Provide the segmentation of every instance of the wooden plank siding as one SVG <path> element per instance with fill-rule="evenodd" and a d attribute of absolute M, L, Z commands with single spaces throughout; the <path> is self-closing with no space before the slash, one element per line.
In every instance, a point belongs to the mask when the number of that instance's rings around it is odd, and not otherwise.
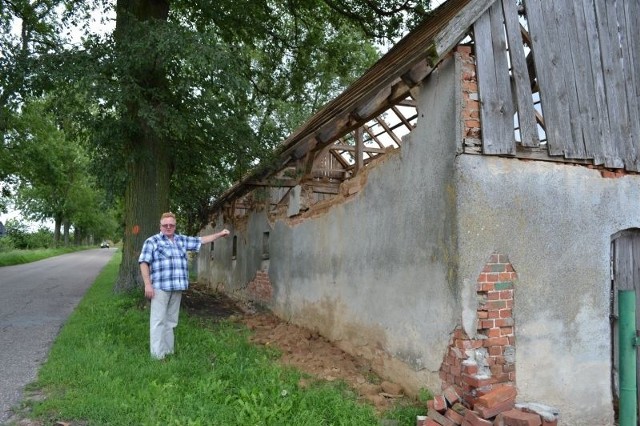
<path fill-rule="evenodd" d="M 477 56 L 477 67 L 478 85 L 482 104 L 481 113 L 483 153 L 490 154 L 515 154 L 516 148 L 513 142 L 513 119 L 514 111 L 506 49 L 506 42 L 504 35 L 501 0 L 491 6 L 487 12 L 478 19 L 474 25 L 474 34 L 477 50 L 484 54 Z"/>
<path fill-rule="evenodd" d="M 363 75 L 340 95 L 321 109 L 283 141 L 274 154 L 278 161 L 264 163 L 255 168 L 240 181 L 235 183 L 212 204 L 211 210 L 216 211 L 230 201 L 243 196 L 252 190 L 252 182 L 264 182 L 296 161 L 310 154 L 315 157 L 324 148 L 369 122 L 395 105 L 399 105 L 407 100 L 413 88 L 422 83 L 440 61 L 444 59 L 467 34 L 474 21 L 486 11 L 495 0 L 448 0 L 430 13 L 423 23 L 409 33 Z"/>
<path fill-rule="evenodd" d="M 636 0 L 607 1 L 603 0 L 525 0 L 524 4 L 537 86 L 539 90 L 547 142 L 547 153 L 551 156 L 561 156 L 568 160 L 588 160 L 597 165 L 640 172 L 640 48 L 640 6 Z M 517 151 L 513 122 L 505 119 L 509 112 L 507 98 L 514 99 L 520 133 L 520 149 L 539 145 L 529 74 L 515 0 L 502 0 L 494 4 L 474 25 L 478 82 L 481 105 L 482 153 L 492 155 L 512 155 Z M 511 69 L 502 61 L 508 46 Z M 506 74 L 513 81 L 506 85 L 503 78 Z M 501 5 L 501 17 L 495 15 Z"/>
<path fill-rule="evenodd" d="M 451 55 L 459 44 L 472 42 L 475 48 L 476 72 L 480 104 L 480 126 L 474 125 L 474 142 L 480 128 L 481 141 L 468 144 L 459 140 L 459 153 L 510 156 L 527 159 L 621 168 L 635 172 L 640 170 L 640 2 L 635 0 L 447 0 L 339 96 L 327 104 L 285 139 L 273 154 L 273 160 L 259 165 L 217 199 L 210 208 L 215 211 L 248 194 L 255 188 L 302 185 L 321 195 L 327 185 L 333 193 L 339 183 L 351 178 L 392 149 L 401 148 L 401 139 L 427 111 L 416 111 L 414 98 L 419 92 L 419 87 L 443 59 Z M 414 108 L 409 117 L 402 114 L 400 106 Z M 387 122 L 395 114 L 400 121 Z"/>
<path fill-rule="evenodd" d="M 511 1 L 501 1 L 504 13 L 506 33 L 508 44 L 508 49 L 512 72 L 513 82 L 513 88 L 515 95 L 515 101 L 517 106 L 520 137 L 522 145 L 526 147 L 537 147 L 540 143 L 536 122 L 534 106 L 532 102 L 531 82 L 524 49 L 522 49 L 523 43 L 521 27 L 519 22 L 515 3 Z"/>

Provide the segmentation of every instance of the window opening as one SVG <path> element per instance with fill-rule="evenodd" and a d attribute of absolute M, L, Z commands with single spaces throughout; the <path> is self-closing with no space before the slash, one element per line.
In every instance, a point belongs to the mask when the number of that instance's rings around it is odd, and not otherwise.
<path fill-rule="evenodd" d="M 232 258 L 234 261 L 237 257 L 237 236 L 234 236 L 233 239 L 232 254 Z"/>
<path fill-rule="evenodd" d="M 269 232 L 263 232 L 262 247 L 262 258 L 264 259 L 268 259 L 269 257 Z"/>

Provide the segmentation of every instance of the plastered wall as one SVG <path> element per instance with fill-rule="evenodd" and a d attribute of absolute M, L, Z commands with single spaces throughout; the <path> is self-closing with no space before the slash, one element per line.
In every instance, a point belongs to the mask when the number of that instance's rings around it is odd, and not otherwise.
<path fill-rule="evenodd" d="M 252 213 L 241 229 L 231 229 L 237 237 L 238 252 L 235 260 L 230 260 L 230 239 L 215 246 L 213 260 L 205 247 L 199 265 L 210 284 L 232 291 L 252 280 L 258 268 L 267 268 L 273 288 L 273 298 L 269 306 L 278 315 L 294 323 L 317 330 L 349 352 L 370 359 L 375 370 L 404 384 L 408 392 L 416 392 L 421 388 L 437 388 L 439 384 L 438 371 L 450 337 L 460 316 L 460 309 L 455 268 L 456 263 L 455 248 L 456 203 L 453 183 L 456 127 L 454 62 L 452 58 L 445 61 L 423 84 L 418 98 L 420 115 L 417 126 L 404 142 L 401 150 L 387 155 L 382 163 L 368 171 L 361 190 L 329 208 L 323 214 L 307 219 L 281 218 L 270 224 L 265 213 Z M 268 261 L 260 258 L 259 242 L 264 231 L 269 231 L 270 250 Z"/>
<path fill-rule="evenodd" d="M 461 287 L 465 289 L 463 310 L 468 313 L 475 310 L 475 299 L 471 294 L 473 280 L 488 255 L 496 251 L 508 255 L 518 277 L 514 290 L 513 316 L 516 324 L 516 361 L 518 401 L 546 403 L 560 409 L 562 424 L 613 424 L 611 372 L 610 285 L 611 236 L 621 230 L 640 226 L 640 176 L 629 175 L 617 178 L 603 178 L 601 171 L 573 165 L 467 155 L 456 160 L 456 178 L 458 190 L 458 229 Z M 465 328 L 471 334 L 475 328 L 471 316 L 467 314 Z"/>
<path fill-rule="evenodd" d="M 548 404 L 560 410 L 561 424 L 613 424 L 611 381 L 610 284 L 609 268 L 611 236 L 619 231 L 640 226 L 640 175 L 604 178 L 608 174 L 582 166 L 476 155 L 457 155 L 464 104 L 460 95 L 460 74 L 452 57 L 444 62 L 419 88 L 419 121 L 398 152 L 387 154 L 381 163 L 367 170 L 360 191 L 309 217 L 293 216 L 270 220 L 264 211 L 251 212 L 245 220 L 232 224 L 217 218 L 216 227 L 228 226 L 236 240 L 236 257 L 232 256 L 233 240 L 229 238 L 202 249 L 198 262 L 201 279 L 228 292 L 241 294 L 259 271 L 267 271 L 273 289 L 266 304 L 282 318 L 318 331 L 352 354 L 368 358 L 377 372 L 402 383 L 410 394 L 424 387 L 437 391 L 441 384 L 438 374 L 454 329 L 461 326 L 472 339 L 477 329 L 477 279 L 493 253 L 507 256 L 518 278 L 514 284 L 515 361 L 518 401 Z M 264 232 L 269 232 L 268 257 L 263 249 Z"/>

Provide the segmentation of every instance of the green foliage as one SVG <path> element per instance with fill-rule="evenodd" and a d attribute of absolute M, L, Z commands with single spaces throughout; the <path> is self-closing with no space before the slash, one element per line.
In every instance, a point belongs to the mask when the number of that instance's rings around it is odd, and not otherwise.
<path fill-rule="evenodd" d="M 33 416 L 45 422 L 76 421 L 94 425 L 151 425 L 164 424 L 197 425 L 330 425 L 364 425 L 377 424 L 372 407 L 358 404 L 353 393 L 342 384 L 322 383 L 304 389 L 297 386 L 302 374 L 294 370 L 278 366 L 275 362 L 276 353 L 249 343 L 247 330 L 237 324 L 225 322 L 215 323 L 182 315 L 177 332 L 177 353 L 163 362 L 153 361 L 148 354 L 148 310 L 139 293 L 113 294 L 112 287 L 120 257 L 116 255 L 113 260 L 103 271 L 62 330 L 31 389 L 42 389 L 48 398 L 33 403 Z"/>
<path fill-rule="evenodd" d="M 4 146 L 8 149 L 4 171 L 13 177 L 15 195 L 14 204 L 27 218 L 37 221 L 48 219 L 55 220 L 58 225 L 66 223 L 74 227 L 77 236 L 92 235 L 97 239 L 112 236 L 117 227 L 113 213 L 107 204 L 104 192 L 96 187 L 95 180 L 90 173 L 90 163 L 87 151 L 77 139 L 70 139 L 68 135 L 58 123 L 60 118 L 53 106 L 54 102 L 50 99 L 44 100 L 32 100 L 25 104 L 21 112 L 13 118 L 11 128 L 5 136 Z"/>
<path fill-rule="evenodd" d="M 115 227 L 95 218 L 124 198 L 121 223 L 127 231 L 138 225 L 145 234 L 167 207 L 186 218 L 186 229 L 195 230 L 207 224 L 210 202 L 253 167 L 269 161 L 269 153 L 299 125 L 363 73 L 379 56 L 373 42 L 400 36 L 425 15 L 428 0 L 393 1 L 273 0 L 262 2 L 179 0 L 168 2 L 133 0 L 89 2 L 56 0 L 33 2 L 18 0 L 0 9 L 0 128 L 4 137 L 0 149 L 0 182 L 18 175 L 19 203 L 33 217 L 53 217 L 57 223 L 75 224 L 82 233 L 99 234 Z M 89 31 L 88 14 L 95 5 L 116 15 L 115 33 L 100 36 Z M 122 280 L 127 288 L 137 264 L 131 259 L 140 248 L 141 238 L 125 234 Z M 12 142 L 25 141 L 34 136 L 41 142 L 16 157 L 28 166 L 24 172 L 8 160 Z M 79 25 L 86 31 L 80 44 L 65 39 L 69 24 Z M 19 37 L 9 31 L 15 17 L 24 24 Z M 41 158 L 47 145 L 53 158 L 31 162 L 25 159 Z M 31 100 L 45 98 L 45 107 Z M 83 172 L 89 168 L 94 175 L 91 179 Z M 107 194 L 97 193 L 96 182 Z M 40 179 L 51 172 L 51 180 Z M 30 169 L 30 178 L 21 175 Z"/>
<path fill-rule="evenodd" d="M 0 246 L 0 251 L 9 251 L 15 249 L 24 250 L 44 248 L 50 248 L 53 242 L 53 234 L 49 229 L 42 227 L 35 232 L 31 232 L 27 224 L 17 219 L 9 219 L 5 225 L 6 236 L 0 239 L 3 243 Z M 4 247 L 6 250 L 1 249 Z"/>
<path fill-rule="evenodd" d="M 426 404 L 429 400 L 433 399 L 434 395 L 433 394 L 430 390 L 425 388 L 421 388 L 419 391 L 418 400 L 421 402 Z"/>

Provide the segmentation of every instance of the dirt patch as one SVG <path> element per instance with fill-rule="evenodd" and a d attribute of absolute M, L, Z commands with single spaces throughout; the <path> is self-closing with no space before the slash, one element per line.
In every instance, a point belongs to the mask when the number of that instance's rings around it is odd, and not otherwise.
<path fill-rule="evenodd" d="M 281 320 L 267 311 L 259 310 L 252 306 L 236 302 L 224 294 L 218 292 L 214 293 L 207 291 L 202 285 L 192 284 L 189 290 L 183 294 L 182 306 L 189 314 L 216 320 L 229 319 L 244 323 L 253 333 L 251 339 L 255 344 L 277 347 L 282 353 L 280 360 L 283 364 L 293 366 L 317 379 L 331 381 L 342 380 L 358 393 L 361 399 L 374 405 L 378 412 L 382 412 L 398 404 L 410 404 L 411 400 L 402 394 L 402 388 L 397 384 L 381 380 L 371 369 L 366 361 L 349 355 L 318 334 L 307 329 L 293 325 Z M 308 384 L 304 381 L 299 384 L 304 387 Z"/>

